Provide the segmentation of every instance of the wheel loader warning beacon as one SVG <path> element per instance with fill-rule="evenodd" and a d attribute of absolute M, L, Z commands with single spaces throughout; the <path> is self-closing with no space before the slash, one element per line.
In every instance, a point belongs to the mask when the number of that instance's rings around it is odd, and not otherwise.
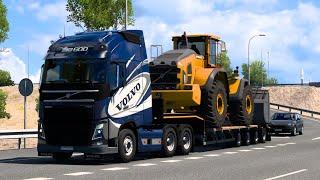
<path fill-rule="evenodd" d="M 188 154 L 196 146 L 213 145 L 219 143 L 230 143 L 236 146 L 253 144 L 270 140 L 269 125 L 269 95 L 267 91 L 251 88 L 247 80 L 239 77 L 237 69 L 229 77 L 220 64 L 221 54 L 226 51 L 225 44 L 218 36 L 205 34 L 173 36 L 173 49 L 162 54 L 152 60 L 148 60 L 144 40 L 143 32 L 139 30 L 127 30 L 124 31 L 85 32 L 59 39 L 49 47 L 42 70 L 40 89 L 40 105 L 39 109 L 38 142 L 37 148 L 39 156 L 51 156 L 57 160 L 67 160 L 76 152 L 84 153 L 86 157 L 102 157 L 107 154 L 117 154 L 123 162 L 127 162 L 132 160 L 137 152 L 145 152 L 160 151 L 165 156 L 172 156 L 176 154 Z"/>

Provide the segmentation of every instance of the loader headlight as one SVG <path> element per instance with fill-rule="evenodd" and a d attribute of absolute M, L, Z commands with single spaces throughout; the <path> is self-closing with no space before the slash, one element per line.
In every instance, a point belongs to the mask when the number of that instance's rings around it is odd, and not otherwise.
<path fill-rule="evenodd" d="M 102 123 L 103 124 L 98 124 L 95 129 L 94 132 L 92 139 L 93 140 L 102 139 L 103 137 L 103 132 L 104 124 Z"/>

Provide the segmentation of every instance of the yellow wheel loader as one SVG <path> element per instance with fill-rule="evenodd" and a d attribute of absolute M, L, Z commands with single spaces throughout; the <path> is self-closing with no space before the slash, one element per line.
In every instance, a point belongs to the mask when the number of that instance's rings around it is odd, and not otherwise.
<path fill-rule="evenodd" d="M 228 77 L 226 71 L 221 66 L 219 61 L 222 52 L 226 51 L 225 44 L 218 36 L 205 34 L 189 35 L 184 34 L 180 36 L 175 36 L 172 38 L 173 44 L 173 49 L 162 54 L 149 63 L 150 70 L 153 102 L 153 117 L 160 121 L 164 116 L 172 114 L 181 114 L 197 116 L 202 119 L 208 121 L 211 127 L 221 127 L 224 125 L 250 125 L 252 122 L 254 107 L 251 89 L 247 80 L 240 78 L 236 69 L 232 76 Z"/>

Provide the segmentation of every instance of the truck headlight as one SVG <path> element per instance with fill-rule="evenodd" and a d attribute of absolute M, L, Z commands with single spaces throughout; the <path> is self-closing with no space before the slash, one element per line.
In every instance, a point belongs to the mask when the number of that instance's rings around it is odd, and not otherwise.
<path fill-rule="evenodd" d="M 93 140 L 102 139 L 103 137 L 103 132 L 104 124 L 98 124 L 95 129 L 94 132 L 92 139 Z"/>
<path fill-rule="evenodd" d="M 292 123 L 288 123 L 288 126 L 292 126 Z"/>

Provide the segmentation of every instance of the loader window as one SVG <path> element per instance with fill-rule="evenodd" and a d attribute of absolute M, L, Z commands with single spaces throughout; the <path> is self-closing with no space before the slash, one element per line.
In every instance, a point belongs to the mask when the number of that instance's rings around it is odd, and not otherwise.
<path fill-rule="evenodd" d="M 217 45 L 216 41 L 212 41 L 211 39 L 210 44 L 210 49 L 209 62 L 211 65 L 215 65 L 216 64 L 217 48 L 216 49 Z"/>

